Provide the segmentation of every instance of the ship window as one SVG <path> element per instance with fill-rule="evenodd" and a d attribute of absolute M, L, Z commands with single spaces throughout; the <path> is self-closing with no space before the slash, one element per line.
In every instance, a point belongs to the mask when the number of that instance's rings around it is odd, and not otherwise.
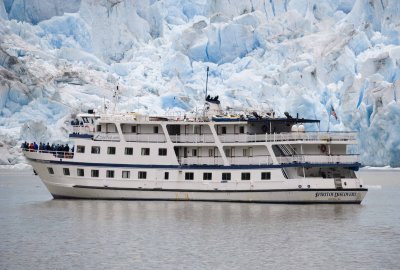
<path fill-rule="evenodd" d="M 98 176 L 99 178 L 99 170 L 91 170 L 91 177 L 97 178 Z"/>
<path fill-rule="evenodd" d="M 77 145 L 77 149 L 76 152 L 79 153 L 84 153 L 85 151 L 85 146 L 79 145 Z"/>
<path fill-rule="evenodd" d="M 203 173 L 203 180 L 212 180 L 212 173 L 208 173 L 207 172 Z"/>
<path fill-rule="evenodd" d="M 154 126 L 153 129 L 153 133 L 159 133 L 159 129 L 158 126 Z"/>
<path fill-rule="evenodd" d="M 106 177 L 109 178 L 114 178 L 114 170 L 107 170 L 106 173 Z"/>
<path fill-rule="evenodd" d="M 130 178 L 130 171 L 122 171 L 122 178 Z"/>
<path fill-rule="evenodd" d="M 111 155 L 115 155 L 116 151 L 116 147 L 108 147 L 107 150 L 107 154 Z"/>
<path fill-rule="evenodd" d="M 241 180 L 250 180 L 250 173 L 246 172 L 247 173 L 241 173 Z"/>
<path fill-rule="evenodd" d="M 244 126 L 240 126 L 239 129 L 239 133 L 242 133 L 243 135 L 244 131 Z"/>
<path fill-rule="evenodd" d="M 192 172 L 186 172 L 185 175 L 185 180 L 193 180 L 194 178 L 194 173 Z"/>
<path fill-rule="evenodd" d="M 63 168 L 63 174 L 67 176 L 70 175 L 70 171 L 69 168 Z"/>
<path fill-rule="evenodd" d="M 261 180 L 270 180 L 271 178 L 271 173 L 269 172 L 262 172 L 261 175 Z"/>
<path fill-rule="evenodd" d="M 135 126 L 131 126 L 131 131 L 132 133 L 136 133 L 137 131 L 137 127 Z"/>
<path fill-rule="evenodd" d="M 164 172 L 164 179 L 167 180 L 169 179 L 169 172 Z"/>
<path fill-rule="evenodd" d="M 221 128 L 221 132 L 222 134 L 226 134 L 227 132 L 227 130 L 225 126 L 222 126 Z"/>
<path fill-rule="evenodd" d="M 138 174 L 138 178 L 141 179 L 146 179 L 147 177 L 147 172 L 145 171 L 139 171 Z"/>
<path fill-rule="evenodd" d="M 91 149 L 91 153 L 94 154 L 100 154 L 100 146 L 92 146 Z"/>
<path fill-rule="evenodd" d="M 224 181 L 231 180 L 231 173 L 222 173 L 222 180 Z"/>
<path fill-rule="evenodd" d="M 124 152 L 126 156 L 127 155 L 133 155 L 133 149 L 134 148 L 126 147 Z"/>
<path fill-rule="evenodd" d="M 54 172 L 53 168 L 49 167 L 47 169 L 49 173 L 50 174 L 54 174 Z"/>
<path fill-rule="evenodd" d="M 84 169 L 78 168 L 77 171 L 77 176 L 79 176 L 83 177 L 84 175 Z"/>
<path fill-rule="evenodd" d="M 224 149 L 224 150 L 226 157 L 231 157 L 231 149 Z"/>
<path fill-rule="evenodd" d="M 142 148 L 141 150 L 141 154 L 142 156 L 146 156 L 150 155 L 150 148 Z"/>
<path fill-rule="evenodd" d="M 167 149 L 165 148 L 159 148 L 159 156 L 166 156 L 167 154 Z"/>
<path fill-rule="evenodd" d="M 101 125 L 97 125 L 97 132 L 101 132 Z"/>
<path fill-rule="evenodd" d="M 195 156 L 193 157 L 197 156 L 197 149 L 192 149 L 192 156 Z"/>
<path fill-rule="evenodd" d="M 214 156 L 214 152 L 213 149 L 209 149 L 208 151 L 209 157 L 213 157 Z"/>
<path fill-rule="evenodd" d="M 243 157 L 247 157 L 248 155 L 248 149 L 243 149 Z"/>

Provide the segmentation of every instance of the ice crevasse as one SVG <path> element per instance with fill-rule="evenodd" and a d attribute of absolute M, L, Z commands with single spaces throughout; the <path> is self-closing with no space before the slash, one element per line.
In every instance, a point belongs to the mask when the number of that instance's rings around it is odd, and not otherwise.
<path fill-rule="evenodd" d="M 400 1 L 392 0 L 321 0 L 252 0 L 190 1 L 154 0 L 137 1 L 131 0 L 0 0 L 0 140 L 4 154 L 0 160 L 2 164 L 24 162 L 16 149 L 22 140 L 47 140 L 63 142 L 68 141 L 65 122 L 70 115 L 82 110 L 100 107 L 105 99 L 111 100 L 113 88 L 118 84 L 122 90 L 117 110 L 161 114 L 170 110 L 186 111 L 201 107 L 204 96 L 206 66 L 210 66 L 209 91 L 220 96 L 225 106 L 264 109 L 272 107 L 280 114 L 286 111 L 294 115 L 321 119 L 321 130 L 354 130 L 359 132 L 359 150 L 363 164 L 377 166 L 400 166 L 400 108 L 398 98 L 400 94 Z M 338 119 L 329 116 L 331 106 L 335 109 Z"/>

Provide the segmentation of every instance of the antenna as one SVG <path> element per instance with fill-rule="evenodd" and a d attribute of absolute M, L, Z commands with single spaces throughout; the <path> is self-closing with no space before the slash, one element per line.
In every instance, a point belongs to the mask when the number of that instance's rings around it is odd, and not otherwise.
<path fill-rule="evenodd" d="M 205 98 L 206 99 L 207 98 L 208 86 L 208 76 L 209 68 L 207 65 L 207 71 L 206 69 L 207 72 L 206 83 Z"/>
<path fill-rule="evenodd" d="M 115 113 L 116 108 L 119 97 L 119 88 L 118 84 L 115 91 L 114 89 L 113 98 L 114 104 L 113 113 Z"/>

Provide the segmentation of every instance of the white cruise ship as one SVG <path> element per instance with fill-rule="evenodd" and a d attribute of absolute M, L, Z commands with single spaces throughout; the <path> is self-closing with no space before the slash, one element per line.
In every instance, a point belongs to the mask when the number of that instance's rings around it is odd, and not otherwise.
<path fill-rule="evenodd" d="M 367 191 L 362 182 L 355 174 L 359 167 L 358 155 L 348 153 L 351 146 L 357 144 L 355 132 L 306 132 L 303 125 L 319 125 L 319 120 L 295 118 L 286 113 L 285 117 L 277 117 L 272 113 L 262 115 L 258 113 L 230 115 L 224 114 L 218 97 L 207 96 L 203 113 L 193 117 L 154 117 L 132 113 L 122 114 L 99 114 L 92 111 L 77 116 L 77 121 L 72 121 L 70 138 L 74 143 L 73 151 L 64 152 L 47 150 L 24 149 L 25 156 L 54 198 L 153 200 L 180 200 L 285 203 L 361 203 Z"/>

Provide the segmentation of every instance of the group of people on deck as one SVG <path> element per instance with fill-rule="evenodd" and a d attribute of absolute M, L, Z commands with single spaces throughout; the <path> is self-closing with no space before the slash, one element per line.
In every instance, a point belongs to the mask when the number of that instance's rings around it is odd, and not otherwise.
<path fill-rule="evenodd" d="M 41 151 L 46 152 L 44 151 L 53 152 L 74 152 L 74 147 L 70 148 L 68 144 L 64 145 L 65 144 L 54 144 L 50 145 L 49 142 L 47 143 L 48 144 L 40 142 L 39 144 L 35 143 L 37 142 L 29 143 L 25 141 L 21 146 L 22 149 L 28 150 L 32 152 L 35 151 Z"/>

